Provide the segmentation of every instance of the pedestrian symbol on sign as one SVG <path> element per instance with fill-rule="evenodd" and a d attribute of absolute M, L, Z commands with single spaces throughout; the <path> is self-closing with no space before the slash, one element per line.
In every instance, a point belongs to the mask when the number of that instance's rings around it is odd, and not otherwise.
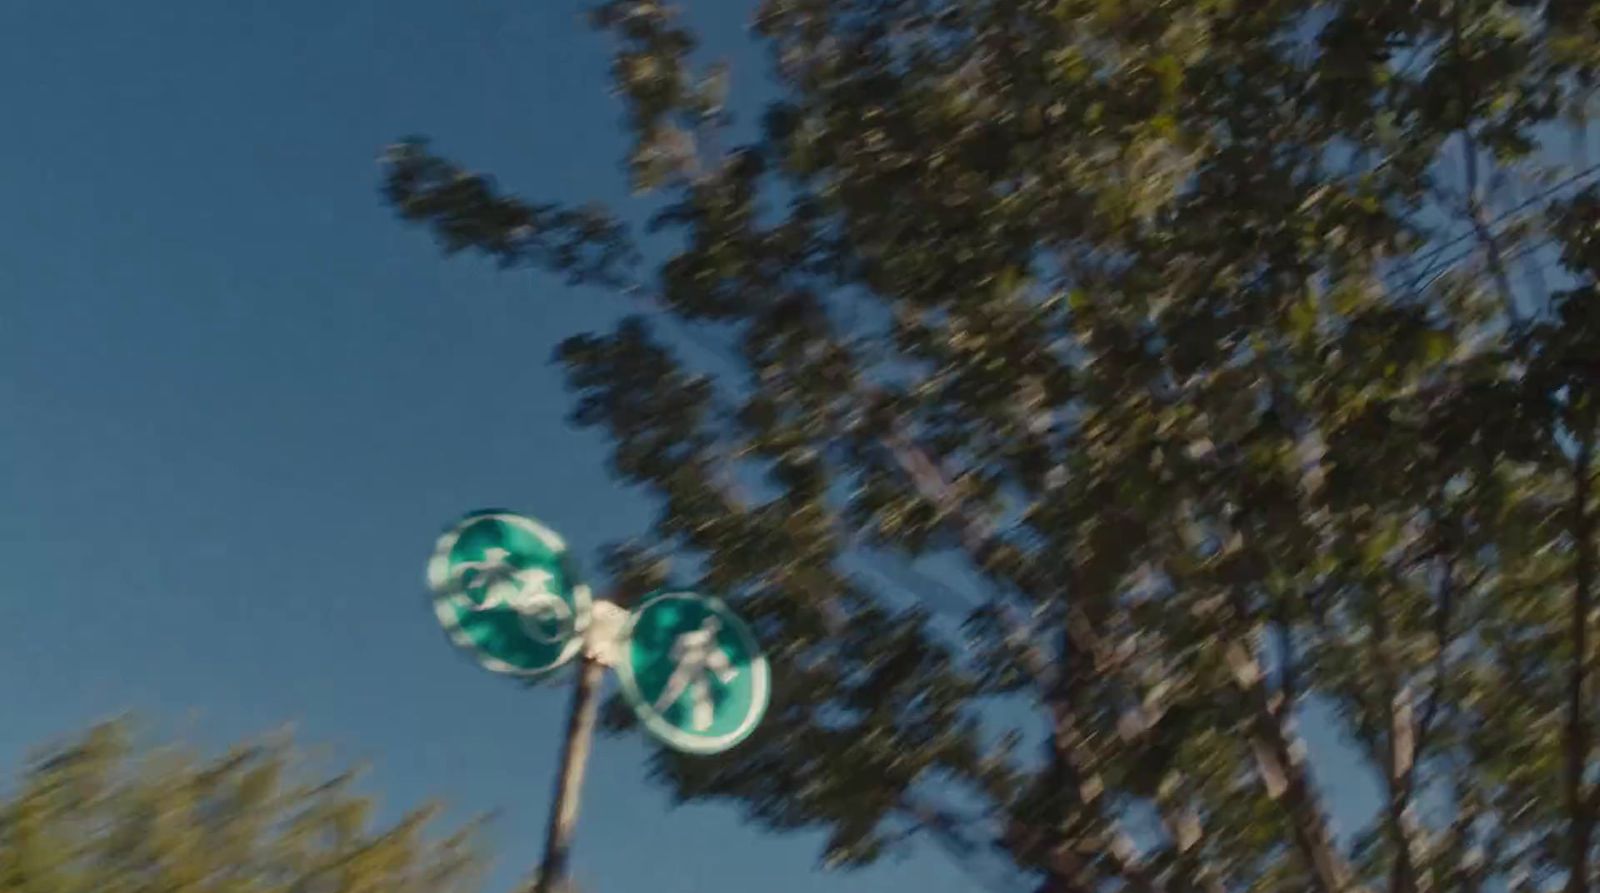
<path fill-rule="evenodd" d="M 714 673 L 723 686 L 730 685 L 738 673 L 715 640 L 722 626 L 715 615 L 707 615 L 700 627 L 680 634 L 671 649 L 671 656 L 676 666 L 654 708 L 658 713 L 664 713 L 687 693 L 691 699 L 692 728 L 699 733 L 711 727 L 714 715 L 710 676 Z"/>
<path fill-rule="evenodd" d="M 765 710 L 770 694 L 767 662 L 751 629 L 719 600 L 688 592 L 664 592 L 648 597 L 632 615 L 623 635 L 616 667 L 622 692 L 647 730 L 677 750 L 705 754 L 721 752 L 739 743 L 755 728 Z"/>

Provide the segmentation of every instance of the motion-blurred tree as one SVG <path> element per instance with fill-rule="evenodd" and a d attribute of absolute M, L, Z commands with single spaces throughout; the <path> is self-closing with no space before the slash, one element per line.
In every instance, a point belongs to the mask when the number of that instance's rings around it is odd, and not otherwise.
<path fill-rule="evenodd" d="M 445 244 L 625 294 L 638 312 L 608 333 L 575 335 L 559 351 L 578 399 L 574 421 L 609 434 L 615 473 L 661 501 L 652 533 L 616 552 L 615 571 L 645 575 L 669 557 L 756 619 L 775 653 L 778 702 L 759 736 L 716 760 L 658 756 L 657 775 L 683 798 L 730 798 L 773 829 L 825 829 L 829 864 L 861 865 L 922 839 L 1005 890 L 1026 874 L 1041 891 L 1592 890 L 1600 791 L 1595 729 L 1595 394 L 1600 363 L 1600 198 L 1588 149 L 1600 42 L 1600 10 L 1562 0 L 765 0 L 755 21 L 772 63 L 760 128 L 732 129 L 723 68 L 699 65 L 694 36 L 663 2 L 611 0 L 592 19 L 618 41 L 613 74 L 628 113 L 632 183 L 665 198 L 652 224 L 682 238 L 655 258 L 606 210 L 524 202 L 411 141 L 386 156 L 386 198 Z M 1371 825 L 1341 841 L 1294 720 L 1325 706 L 1383 791 Z M 945 614 L 962 597 L 972 604 L 960 625 Z"/>
<path fill-rule="evenodd" d="M 371 802 L 350 792 L 351 773 L 310 784 L 296 778 L 302 768 L 285 740 L 237 748 L 220 759 L 207 761 L 173 748 L 141 754 L 131 746 L 128 725 L 117 723 L 97 727 L 70 744 L 40 756 L 0 801 L 0 891 L 7 893 L 445 893 L 474 889 L 478 865 L 467 829 L 439 839 L 426 834 L 430 810 L 416 811 L 386 829 L 373 827 Z"/>

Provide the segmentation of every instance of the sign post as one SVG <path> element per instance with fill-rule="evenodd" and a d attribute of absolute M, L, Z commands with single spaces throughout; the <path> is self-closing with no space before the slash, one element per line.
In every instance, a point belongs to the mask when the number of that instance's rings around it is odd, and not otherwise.
<path fill-rule="evenodd" d="M 563 886 L 568 873 L 571 844 L 581 801 L 581 792 L 597 718 L 605 669 L 614 659 L 616 637 L 625 616 L 620 608 L 608 601 L 594 601 L 590 621 L 587 627 L 577 669 L 548 824 L 544 851 L 533 893 L 565 893 Z"/>
<path fill-rule="evenodd" d="M 563 893 L 561 886 L 567 876 L 572 839 L 578 813 L 581 791 L 598 712 L 600 689 L 605 669 L 604 664 L 586 654 L 579 662 L 548 826 L 544 852 L 534 893 Z"/>
<path fill-rule="evenodd" d="M 631 614 L 609 601 L 595 600 L 580 581 L 562 537 L 530 518 L 499 510 L 471 513 L 439 538 L 427 570 L 436 616 L 453 642 L 472 653 L 484 668 L 500 673 L 543 679 L 577 658 L 577 669 L 535 893 L 564 893 L 573 836 L 607 666 L 616 668 L 622 693 L 647 731 L 670 747 L 689 754 L 715 754 L 737 745 L 757 727 L 770 697 L 770 672 L 753 631 L 720 600 L 678 590 L 649 595 Z"/>

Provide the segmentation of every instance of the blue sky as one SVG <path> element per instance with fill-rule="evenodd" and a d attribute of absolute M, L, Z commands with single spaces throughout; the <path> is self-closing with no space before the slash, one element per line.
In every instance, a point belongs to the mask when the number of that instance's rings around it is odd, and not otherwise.
<path fill-rule="evenodd" d="M 600 440 L 564 425 L 568 402 L 547 357 L 561 336 L 602 325 L 622 308 L 607 299 L 467 258 L 443 260 L 423 233 L 397 223 L 378 198 L 375 156 L 391 138 L 423 132 L 448 153 L 539 197 L 621 200 L 619 106 L 608 96 L 606 46 L 577 22 L 580 4 L 566 0 L 364 0 L 257 3 L 11 0 L 0 8 L 0 386 L 0 761 L 14 768 L 32 746 L 131 708 L 166 730 L 218 745 L 294 721 L 304 741 L 374 765 L 369 787 L 395 810 L 437 794 L 461 816 L 499 809 L 491 838 L 500 860 L 489 890 L 502 892 L 536 860 L 566 692 L 526 690 L 482 672 L 448 648 L 424 606 L 422 568 L 439 528 L 464 510 L 490 504 L 525 508 L 563 532 L 582 555 L 642 528 L 650 508 L 606 477 Z M 639 738 L 602 740 L 594 757 L 576 856 L 576 876 L 592 890 L 713 891 L 960 891 L 971 887 L 932 854 L 850 876 L 815 873 L 816 839 L 764 835 L 728 806 L 670 809 L 664 793 L 646 782 Z M 741 43 L 747 4 L 698 2 L 694 16 L 719 48 Z M 749 91 L 749 50 L 734 55 Z"/>

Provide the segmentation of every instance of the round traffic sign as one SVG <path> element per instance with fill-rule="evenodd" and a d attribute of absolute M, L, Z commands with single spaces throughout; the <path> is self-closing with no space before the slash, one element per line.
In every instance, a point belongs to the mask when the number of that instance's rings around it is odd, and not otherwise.
<path fill-rule="evenodd" d="M 623 694 L 647 730 L 673 748 L 690 753 L 709 754 L 727 750 L 746 738 L 759 723 L 770 699 L 769 666 L 751 629 L 719 600 L 688 592 L 663 592 L 649 597 L 633 612 L 623 630 L 617 670 Z"/>
<path fill-rule="evenodd" d="M 592 600 L 588 588 L 578 583 L 565 543 L 558 534 L 529 518 L 501 510 L 470 514 L 440 537 L 427 569 L 428 584 L 433 591 L 435 614 L 454 643 L 472 652 L 483 666 L 496 672 L 535 677 L 558 668 L 572 658 L 582 646 L 581 633 L 587 624 Z"/>

